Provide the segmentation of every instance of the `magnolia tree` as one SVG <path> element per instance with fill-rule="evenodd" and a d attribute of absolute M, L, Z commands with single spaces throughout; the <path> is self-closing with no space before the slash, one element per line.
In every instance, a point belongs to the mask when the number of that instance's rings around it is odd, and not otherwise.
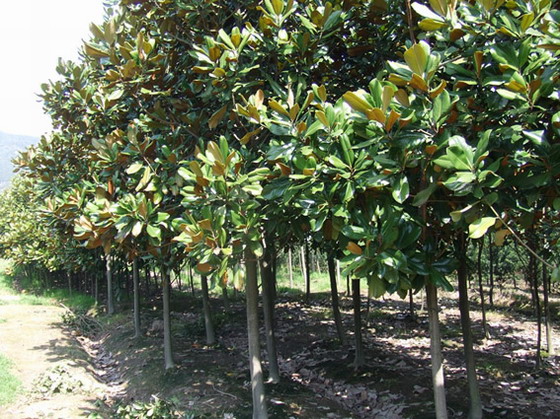
<path fill-rule="evenodd" d="M 245 263 L 248 319 L 255 417 L 266 417 L 258 344 L 256 262 L 277 243 L 311 238 L 324 250 L 343 259 L 346 273 L 353 278 L 358 338 L 360 283 L 366 283 L 372 296 L 396 292 L 402 297 L 423 288 L 427 290 L 437 417 L 446 417 L 436 289 L 452 289 L 449 276 L 458 273 L 472 417 L 482 416 L 470 336 L 464 253 L 467 240 L 491 235 L 497 246 L 509 235 L 520 241 L 535 258 L 543 258 L 522 235 L 558 211 L 558 85 L 559 13 L 549 1 L 477 1 L 431 0 L 427 2 L 344 1 L 304 3 L 276 0 L 231 8 L 228 2 L 122 1 L 102 25 L 92 25 L 93 39 L 86 43 L 81 64 L 60 63 L 61 81 L 45 86 L 43 98 L 56 127 L 52 135 L 20 158 L 19 164 L 37 181 L 49 213 L 59 221 L 61 229 L 92 248 L 102 247 L 106 254 L 151 255 L 161 267 L 164 278 L 165 367 L 173 366 L 170 341 L 168 272 L 188 256 L 200 274 L 223 286 L 240 281 L 239 262 Z M 553 261 L 544 261 L 555 279 L 559 274 Z M 356 365 L 362 364 L 357 340 Z"/>

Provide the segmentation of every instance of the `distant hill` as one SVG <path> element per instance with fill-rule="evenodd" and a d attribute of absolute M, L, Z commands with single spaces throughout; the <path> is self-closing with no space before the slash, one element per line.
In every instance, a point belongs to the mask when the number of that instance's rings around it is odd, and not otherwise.
<path fill-rule="evenodd" d="M 10 179 L 14 176 L 11 160 L 16 156 L 18 151 L 22 151 L 27 147 L 38 142 L 39 138 L 30 136 L 18 135 L 0 132 L 0 190 L 4 189 L 9 185 Z"/>

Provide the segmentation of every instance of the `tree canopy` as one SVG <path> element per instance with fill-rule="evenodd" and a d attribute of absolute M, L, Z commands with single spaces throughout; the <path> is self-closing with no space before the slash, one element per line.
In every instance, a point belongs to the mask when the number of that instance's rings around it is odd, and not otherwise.
<path fill-rule="evenodd" d="M 509 234 L 522 242 L 524 231 L 556 224 L 559 209 L 560 139 L 559 83 L 560 13 L 549 0 L 513 1 L 495 0 L 418 2 L 374 0 L 315 1 L 271 0 L 242 2 L 183 0 L 122 0 L 109 7 L 104 22 L 91 25 L 92 38 L 85 43 L 80 62 L 59 62 L 60 80 L 43 85 L 43 106 L 52 118 L 54 131 L 16 159 L 23 176 L 5 196 L 3 218 L 20 210 L 22 200 L 33 202 L 41 212 L 24 213 L 26 226 L 10 223 L 11 232 L 2 232 L 2 249 L 21 263 L 38 262 L 52 268 L 51 252 L 79 247 L 104 249 L 104 254 L 151 258 L 171 270 L 188 260 L 199 273 L 226 287 L 238 273 L 240 261 L 262 257 L 264 248 L 309 240 L 342 260 L 347 275 L 366 282 L 373 297 L 396 292 L 403 297 L 426 286 L 452 289 L 449 277 L 458 267 L 459 257 L 452 243 L 465 235 L 474 240 L 490 235 L 498 247 Z M 557 280 L 557 251 L 545 260 Z"/>

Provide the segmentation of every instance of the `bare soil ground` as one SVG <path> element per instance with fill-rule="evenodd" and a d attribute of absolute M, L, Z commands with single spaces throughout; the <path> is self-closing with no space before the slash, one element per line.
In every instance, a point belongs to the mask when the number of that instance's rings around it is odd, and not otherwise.
<path fill-rule="evenodd" d="M 82 348 L 73 335 L 62 327 L 61 318 L 64 308 L 50 305 L 20 305 L 18 296 L 8 295 L 0 295 L 0 318 L 3 322 L 0 326 L 0 352 L 11 360 L 14 366 L 12 372 L 22 382 L 22 389 L 19 398 L 10 406 L 3 406 L 0 411 L 0 418 L 61 418 L 65 419 L 88 415 L 90 411 L 98 409 L 98 400 L 103 400 L 108 389 L 102 382 L 96 379 L 87 354 Z M 80 388 L 68 393 L 43 394 L 37 390 L 37 383 L 50 374 L 54 367 L 64 368 L 76 381 L 81 383 Z"/>
<path fill-rule="evenodd" d="M 345 345 L 338 344 L 327 295 L 317 294 L 309 306 L 291 296 L 279 296 L 276 313 L 278 346 L 283 382 L 277 385 L 266 384 L 272 418 L 434 418 L 431 386 L 428 326 L 425 313 L 421 312 L 415 322 L 406 317 L 408 303 L 393 298 L 370 302 L 365 331 L 366 366 L 356 372 L 352 364 L 354 352 L 351 331 Z M 251 418 L 249 377 L 247 366 L 246 337 L 243 301 L 233 301 L 226 310 L 219 300 L 213 302 L 220 344 L 210 347 L 204 345 L 204 330 L 199 301 L 186 294 L 175 294 L 173 306 L 173 328 L 177 369 L 162 373 L 161 333 L 156 326 L 138 341 L 133 340 L 129 315 L 123 313 L 110 333 L 102 340 L 118 361 L 128 389 L 124 400 L 148 400 L 151 393 L 174 399 L 184 408 L 200 417 L 225 418 Z M 560 417 L 560 395 L 557 390 L 560 383 L 560 359 L 553 356 L 545 357 L 542 370 L 537 371 L 534 364 L 536 329 L 535 321 L 523 314 L 526 308 L 513 293 L 503 294 L 496 302 L 496 307 L 487 314 L 492 339 L 485 339 L 476 305 L 472 313 L 475 350 L 485 417 L 512 418 Z M 450 418 L 467 418 L 468 396 L 456 295 L 448 294 L 442 298 L 441 320 Z M 158 324 L 158 301 L 154 301 L 151 310 L 144 311 L 143 325 L 145 329 Z M 346 331 L 352 330 L 351 300 L 343 296 L 342 302 Z M 555 346 L 560 347 L 560 339 L 554 338 Z M 364 312 L 368 302 L 363 298 Z M 526 303 L 527 294 L 521 297 Z"/>
<path fill-rule="evenodd" d="M 174 293 L 172 310 L 174 345 L 177 366 L 173 371 L 163 372 L 162 338 L 159 326 L 160 302 L 156 299 L 144 305 L 142 318 L 145 335 L 135 340 L 129 310 L 123 306 L 119 314 L 107 321 L 104 333 L 94 341 L 75 335 L 60 324 L 61 308 L 46 306 L 23 306 L 14 301 L 0 303 L 0 351 L 13 360 L 26 390 L 15 404 L 0 414 L 0 418 L 80 417 L 92 413 L 109 418 L 117 405 L 149 400 L 152 395 L 175 401 L 182 411 L 189 412 L 198 418 L 243 419 L 251 417 L 250 385 L 247 364 L 245 312 L 242 300 L 231 300 L 227 309 L 221 300 L 212 300 L 219 344 L 212 346 L 204 345 L 204 329 L 199 299 L 184 293 Z M 368 302 L 364 296 L 366 366 L 357 371 L 353 368 L 352 315 L 350 298 L 341 297 L 347 341 L 343 346 L 337 340 L 327 295 L 317 293 L 307 306 L 295 296 L 279 295 L 276 316 L 282 383 L 266 385 L 271 418 L 434 418 L 430 374 L 428 326 L 424 312 L 418 311 L 415 321 L 406 316 L 408 303 L 393 298 Z M 534 365 L 536 326 L 526 302 L 529 297 L 521 292 L 511 290 L 496 297 L 496 307 L 487 314 L 492 338 L 485 340 L 477 305 L 472 310 L 475 350 L 485 418 L 515 418 L 560 417 L 560 359 L 554 356 L 545 357 L 542 370 L 536 370 Z M 452 418 L 467 418 L 468 400 L 456 295 L 446 293 L 441 300 L 441 319 L 449 412 Z M 33 382 L 52 366 L 60 363 L 67 365 L 87 384 L 88 391 L 42 397 L 33 392 Z M 554 338 L 555 345 L 560 348 L 560 339 Z M 558 304 L 552 312 L 558 318 Z M 416 309 L 421 308 L 418 296 Z"/>

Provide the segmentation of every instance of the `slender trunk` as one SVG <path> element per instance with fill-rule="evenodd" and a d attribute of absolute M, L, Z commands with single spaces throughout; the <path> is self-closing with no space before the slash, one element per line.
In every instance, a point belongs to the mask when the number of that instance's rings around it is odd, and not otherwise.
<path fill-rule="evenodd" d="M 138 339 L 141 335 L 140 321 L 139 294 L 140 293 L 139 286 L 139 276 L 138 261 L 137 257 L 134 257 L 133 262 L 133 297 L 134 323 L 135 333 L 134 337 Z"/>
<path fill-rule="evenodd" d="M 533 253 L 529 253 L 528 274 L 527 280 L 531 286 L 535 314 L 537 321 L 537 344 L 535 361 L 536 363 L 535 368 L 539 369 L 541 365 L 542 330 L 542 314 L 539 295 L 538 276 L 537 278 L 538 266 L 537 260 Z M 532 225 L 528 233 L 528 245 L 534 252 L 536 249 L 534 228 Z"/>
<path fill-rule="evenodd" d="M 131 276 L 131 274 L 130 270 L 129 270 L 127 265 L 126 264 L 123 271 L 125 274 L 125 288 L 127 300 L 130 296 L 131 290 L 131 287 L 133 290 L 133 272 Z"/>
<path fill-rule="evenodd" d="M 163 265 L 161 269 L 162 279 L 163 310 L 164 338 L 164 361 L 165 369 L 168 370 L 174 368 L 175 366 L 173 358 L 171 330 L 170 313 L 170 282 L 168 270 Z"/>
<path fill-rule="evenodd" d="M 278 365 L 276 343 L 274 331 L 274 307 L 273 284 L 273 272 L 272 265 L 273 253 L 267 242 L 261 264 L 261 273 L 262 289 L 263 307 L 267 350 L 269 366 L 269 381 L 277 384 L 280 380 L 280 375 Z"/>
<path fill-rule="evenodd" d="M 361 304 L 360 283 L 360 279 L 352 279 L 353 300 L 354 312 L 354 326 L 355 346 L 355 350 L 354 367 L 356 370 L 364 366 L 365 362 L 363 347 L 361 325 Z"/>
<path fill-rule="evenodd" d="M 154 282 L 154 285 L 156 293 L 160 292 L 160 286 L 157 275 L 155 266 L 153 270 L 152 269 L 152 274 Z"/>
<path fill-rule="evenodd" d="M 305 290 L 306 277 L 305 266 L 305 252 L 303 244 L 300 248 L 300 266 L 302 274 L 302 277 L 304 281 L 304 288 Z"/>
<path fill-rule="evenodd" d="M 539 369 L 541 365 L 541 359 L 542 337 L 542 312 L 541 308 L 538 288 L 537 271 L 537 264 L 535 259 L 534 268 L 534 275 L 533 273 L 535 296 L 536 311 L 537 321 L 537 335 L 536 364 L 536 368 Z"/>
<path fill-rule="evenodd" d="M 530 260 L 527 270 L 526 279 L 526 285 L 528 285 L 531 292 L 531 302 L 534 316 L 538 318 L 538 299 L 536 295 L 536 290 L 538 290 L 538 286 L 535 284 L 536 280 L 536 277 L 533 272 L 535 269 L 533 265 L 536 264 L 536 260 Z"/>
<path fill-rule="evenodd" d="M 304 247 L 304 253 L 303 259 L 305 266 L 304 270 L 305 274 L 305 291 L 306 289 L 305 297 L 305 301 L 308 305 L 310 301 L 311 287 L 311 283 L 310 279 L 311 275 L 310 264 L 309 245 L 306 240 Z"/>
<path fill-rule="evenodd" d="M 72 295 L 72 275 L 68 272 L 66 272 L 67 280 L 68 289 L 69 295 Z"/>
<path fill-rule="evenodd" d="M 460 233 L 461 235 L 458 240 L 457 247 L 457 254 L 459 261 L 459 266 L 457 271 L 459 294 L 459 306 L 461 317 L 461 322 L 466 369 L 470 404 L 468 419 L 478 419 L 482 418 L 482 406 L 476 372 L 473 345 L 467 284 L 467 269 L 466 246 L 464 234 Z"/>
<path fill-rule="evenodd" d="M 327 261 L 330 281 L 331 291 L 331 295 L 333 314 L 337 331 L 338 337 L 341 344 L 344 344 L 345 339 L 343 326 L 342 323 L 339 305 L 338 289 L 337 284 L 335 260 L 334 257 L 328 257 Z"/>
<path fill-rule="evenodd" d="M 115 311 L 114 307 L 113 296 L 113 284 L 112 275 L 111 256 L 107 254 L 106 259 L 106 268 L 107 290 L 107 312 L 109 315 L 113 315 Z"/>
<path fill-rule="evenodd" d="M 194 279 L 193 274 L 193 270 L 191 265 L 189 265 L 189 270 L 190 284 L 191 292 L 193 297 L 195 296 Z"/>
<path fill-rule="evenodd" d="M 271 277 L 272 281 L 271 283 L 272 287 L 271 294 L 273 303 L 276 301 L 277 297 L 277 256 L 276 249 L 272 243 L 270 251 L 271 250 L 272 253 L 271 258 L 271 263 L 272 271 L 271 269 L 272 279 Z"/>
<path fill-rule="evenodd" d="M 489 249 L 489 288 L 489 303 L 492 308 L 494 307 L 494 253 L 492 244 L 490 242 Z"/>
<path fill-rule="evenodd" d="M 97 271 L 94 276 L 95 280 L 94 297 L 96 302 L 98 303 L 99 301 L 99 279 Z"/>
<path fill-rule="evenodd" d="M 535 315 L 537 318 L 537 351 L 535 359 L 535 366 L 538 370 L 541 366 L 541 358 L 542 336 L 542 322 L 541 318 L 542 314 L 541 309 L 541 305 L 539 295 L 539 285 L 537 277 L 537 261 L 535 257 L 531 254 L 529 257 L 529 272 L 531 283 L 533 291 L 535 307 Z"/>
<path fill-rule="evenodd" d="M 546 267 L 543 263 L 542 270 L 543 294 L 543 301 L 545 317 L 545 325 L 547 345 L 547 351 L 549 355 L 555 355 L 555 350 L 552 337 L 553 333 L 552 325 L 551 321 L 549 301 L 549 280 L 550 278 L 547 274 Z"/>
<path fill-rule="evenodd" d="M 322 275 L 322 271 L 320 265 L 320 256 L 319 258 L 320 253 L 319 252 L 315 252 L 314 255 L 317 271 L 319 275 Z"/>
<path fill-rule="evenodd" d="M 482 266 L 481 262 L 483 247 L 484 243 L 482 238 L 479 244 L 477 259 L 478 282 L 479 288 L 480 304 L 481 308 L 482 318 L 482 323 L 485 336 L 486 339 L 489 339 L 490 337 L 489 329 L 487 324 L 486 315 L 485 302 L 483 285 L 482 272 Z"/>
<path fill-rule="evenodd" d="M 205 325 L 206 335 L 206 341 L 207 345 L 214 345 L 216 342 L 214 327 L 212 319 L 212 315 L 209 297 L 208 286 L 208 281 L 206 276 L 201 276 L 202 299 L 203 307 L 203 312 Z"/>
<path fill-rule="evenodd" d="M 229 311 L 230 306 L 229 301 L 229 297 L 226 284 L 224 285 L 222 289 L 222 293 L 224 308 L 225 311 Z"/>
<path fill-rule="evenodd" d="M 350 277 L 348 274 L 346 277 L 346 294 L 348 297 L 351 293 L 350 286 Z"/>
<path fill-rule="evenodd" d="M 292 256 L 292 251 L 290 247 L 288 250 L 288 264 L 289 282 L 289 286 L 291 290 L 293 287 L 293 275 Z"/>
<path fill-rule="evenodd" d="M 336 263 L 336 267 L 337 273 L 336 271 L 337 276 L 336 281 L 337 279 L 337 284 L 340 285 L 341 283 L 341 271 L 340 262 L 337 258 Z"/>
<path fill-rule="evenodd" d="M 411 288 L 409 291 L 409 311 L 411 320 L 415 320 L 416 319 L 415 312 L 414 300 L 413 291 Z"/>
<path fill-rule="evenodd" d="M 150 279 L 150 270 L 149 265 L 146 265 L 144 269 L 144 278 L 145 290 L 145 294 L 147 297 L 148 299 L 150 296 L 150 283 L 149 285 Z"/>
<path fill-rule="evenodd" d="M 429 321 L 430 339 L 430 348 L 432 367 L 432 376 L 436 416 L 437 419 L 447 419 L 448 415 L 447 412 L 443 365 L 443 360 L 441 348 L 441 337 L 440 333 L 437 294 L 437 288 L 428 280 L 426 287 L 426 295 Z"/>
<path fill-rule="evenodd" d="M 258 305 L 257 258 L 250 249 L 246 247 L 245 252 L 246 276 L 246 297 L 247 319 L 249 356 L 253 406 L 253 419 L 264 419 L 268 418 L 265 396 L 264 382 L 260 355 L 259 332 Z"/>

